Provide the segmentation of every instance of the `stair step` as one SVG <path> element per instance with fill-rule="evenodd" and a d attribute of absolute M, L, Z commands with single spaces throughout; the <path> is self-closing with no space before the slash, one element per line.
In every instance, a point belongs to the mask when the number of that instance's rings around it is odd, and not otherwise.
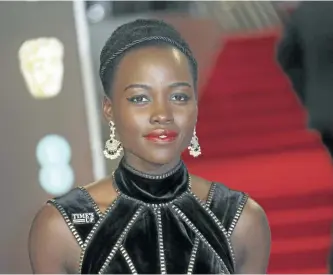
<path fill-rule="evenodd" d="M 328 272 L 327 268 L 323 267 L 311 268 L 302 268 L 294 269 L 288 266 L 286 269 L 283 266 L 278 269 L 274 269 L 274 274 L 328 274 Z M 271 270 L 269 269 L 268 271 L 268 274 L 273 274 L 271 273 L 269 271 Z"/>
<path fill-rule="evenodd" d="M 292 192 L 287 195 L 276 195 L 272 197 L 262 197 L 257 198 L 258 203 L 265 206 L 265 210 L 271 214 L 269 215 L 279 215 L 281 214 L 284 218 L 284 213 L 288 211 L 294 213 L 294 211 L 309 211 L 309 216 L 314 215 L 320 213 L 319 209 L 320 210 L 326 209 L 328 212 L 333 211 L 333 183 L 331 170 L 328 163 L 323 163 L 326 167 L 323 165 L 321 165 L 322 171 L 322 178 L 317 176 L 314 180 L 314 175 L 310 175 L 309 172 L 307 178 L 311 181 L 322 181 L 327 180 L 328 176 L 330 176 L 332 181 L 326 188 L 322 187 L 314 189 L 310 189 L 304 192 L 305 188 L 302 189 L 303 193 L 296 193 Z M 293 179 L 293 183 L 290 187 L 288 191 L 295 191 L 303 186 L 300 184 L 294 182 L 297 179 Z M 300 173 L 302 168 L 308 165 L 299 163 L 299 169 L 297 170 L 293 169 L 295 173 Z M 325 170 L 330 172 L 330 175 L 325 174 Z M 315 166 L 314 169 L 318 169 Z"/>
<path fill-rule="evenodd" d="M 291 121 L 287 123 L 289 124 L 283 123 L 276 123 L 271 125 L 267 125 L 264 127 L 260 127 L 260 124 L 252 125 L 245 124 L 245 125 L 242 129 L 238 129 L 236 126 L 229 123 L 224 123 L 221 121 L 218 125 L 223 125 L 221 130 L 217 131 L 211 128 L 210 128 L 202 129 L 201 127 L 197 127 L 197 132 L 200 139 L 209 139 L 214 138 L 213 136 L 218 134 L 223 135 L 223 139 L 227 139 L 242 138 L 243 142 L 249 139 L 257 138 L 259 134 L 260 135 L 266 135 L 281 134 L 297 130 L 304 131 L 304 127 L 305 121 L 303 124 L 298 121 Z M 247 149 L 252 151 L 250 143 Z M 270 149 L 278 149 L 273 147 Z M 202 133 L 206 133 L 203 136 Z M 239 125 L 244 125 L 240 123 Z"/>
<path fill-rule="evenodd" d="M 272 87 L 272 83 L 270 83 L 256 79 L 257 80 L 252 80 L 248 83 L 239 82 L 239 86 L 234 83 L 227 81 L 221 85 L 221 80 L 217 80 L 213 79 L 206 87 L 205 85 L 205 90 L 209 90 L 211 95 L 214 96 L 215 94 L 215 100 L 222 99 L 221 94 L 222 92 L 224 97 L 230 94 L 239 94 L 241 95 L 247 93 L 254 92 L 269 93 L 272 89 L 277 90 L 283 91 L 290 87 L 290 84 L 283 81 L 279 81 L 278 83 L 274 83 L 274 87 Z M 292 93 L 291 89 L 289 93 Z"/>
<path fill-rule="evenodd" d="M 269 92 L 266 90 L 255 90 L 250 87 L 245 91 L 241 92 L 231 93 L 225 93 L 223 89 L 220 89 L 218 94 L 210 93 L 203 94 L 200 99 L 199 104 L 220 104 L 229 105 L 225 102 L 231 101 L 243 103 L 251 101 L 255 101 L 257 100 L 265 102 L 280 100 L 284 101 L 287 100 L 287 101 L 292 99 L 297 102 L 298 98 L 295 93 L 291 92 L 289 84 L 286 84 L 283 90 L 279 89 L 271 88 Z"/>
<path fill-rule="evenodd" d="M 314 236 L 327 235 L 331 233 L 332 222 L 331 218 L 324 217 L 321 219 L 317 219 L 316 223 L 306 222 L 290 222 L 284 225 L 275 225 L 271 227 L 271 233 L 275 241 L 290 239 L 306 238 L 310 238 Z"/>
<path fill-rule="evenodd" d="M 270 66 L 274 63 L 272 63 L 274 56 L 275 58 L 275 52 L 270 49 L 264 49 L 260 50 L 259 48 L 255 49 L 250 49 L 244 50 L 240 53 L 232 49 L 225 48 L 218 60 L 221 64 L 227 64 L 232 65 L 235 63 L 241 64 L 241 61 L 243 66 L 251 66 L 256 67 L 258 64 L 261 69 L 265 65 L 271 64 L 270 65 Z M 258 55 L 261 55 L 259 59 Z M 273 65 L 277 66 L 279 65 L 275 64 Z"/>
<path fill-rule="evenodd" d="M 275 51 L 270 48 L 261 48 L 259 47 L 255 48 L 250 46 L 250 47 L 241 51 L 239 51 L 235 48 L 235 45 L 226 45 L 221 53 L 221 54 L 217 60 L 218 61 L 223 61 L 224 63 L 228 63 L 232 64 L 233 60 L 239 62 L 243 61 L 245 65 L 250 64 L 255 67 L 258 64 L 263 64 L 266 62 L 272 61 L 275 56 Z M 244 46 L 242 45 L 236 45 L 242 47 Z M 257 57 L 260 55 L 260 58 Z"/>
<path fill-rule="evenodd" d="M 215 159 L 205 158 L 205 150 L 200 159 L 184 158 L 190 172 L 194 173 L 201 177 L 225 184 L 230 188 L 246 192 L 268 211 L 278 211 L 292 209 L 299 209 L 307 207 L 319 207 L 327 205 L 333 205 L 333 173 L 329 155 L 321 148 L 313 150 L 283 151 L 272 154 L 261 154 L 256 153 L 250 156 L 236 157 L 232 158 L 228 157 L 220 157 Z"/>
<path fill-rule="evenodd" d="M 199 160 L 185 157 L 189 170 L 200 176 L 219 182 L 224 182 L 231 188 L 248 192 L 265 209 L 271 226 L 272 238 L 272 251 L 268 272 L 299 274 L 314 273 L 318 274 L 326 273 L 328 250 L 330 244 L 333 211 L 333 179 L 331 163 L 328 155 L 324 150 L 318 135 L 306 130 L 306 113 L 292 89 L 291 84 L 275 60 L 276 43 L 279 37 L 275 32 L 255 36 L 248 36 L 226 39 L 221 53 L 217 58 L 208 82 L 203 88 L 203 95 L 199 102 L 200 112 L 197 130 L 203 154 Z"/>
<path fill-rule="evenodd" d="M 225 79 L 235 78 L 239 78 L 239 76 L 244 76 L 248 78 L 257 77 L 260 75 L 264 78 L 271 75 L 275 75 L 281 71 L 281 68 L 277 66 L 279 65 L 273 64 L 272 65 L 272 60 L 268 59 L 262 59 L 264 60 L 259 62 L 261 63 L 256 62 L 256 66 L 253 66 L 253 64 L 248 65 L 250 66 L 243 65 L 247 63 L 242 63 L 242 66 L 238 66 L 237 70 L 230 70 L 229 66 L 227 66 L 228 64 L 225 60 L 221 60 L 221 64 L 223 64 L 223 66 L 219 66 L 213 71 L 215 72 Z M 234 64 L 234 59 L 230 64 Z M 287 78 L 284 78 L 285 82 Z M 279 77 L 283 77 L 282 75 Z M 230 66 L 234 67 L 233 65 Z"/>
<path fill-rule="evenodd" d="M 224 37 L 223 41 L 230 42 L 234 42 L 232 41 L 239 42 L 244 40 L 255 39 L 270 39 L 280 37 L 281 33 L 281 28 L 278 26 L 273 26 L 275 27 L 271 27 L 258 30 L 243 32 L 233 34 L 229 36 Z"/>
<path fill-rule="evenodd" d="M 291 85 L 289 83 L 281 80 L 280 75 L 273 80 L 267 81 L 265 79 L 255 78 L 254 77 L 250 79 L 245 82 L 240 77 L 238 81 L 228 79 L 224 79 L 220 75 L 218 79 L 212 78 L 209 84 L 205 88 L 205 90 L 210 90 L 212 94 L 221 95 L 222 90 L 224 94 L 240 94 L 245 93 L 251 91 L 265 92 L 269 93 L 273 86 L 275 90 L 284 90 Z"/>
<path fill-rule="evenodd" d="M 248 39 L 236 40 L 231 40 L 227 39 L 224 43 L 225 43 L 224 50 L 228 50 L 230 55 L 231 52 L 232 53 L 237 53 L 240 55 L 245 52 L 247 53 L 250 52 L 266 52 L 271 51 L 273 54 L 275 51 L 275 49 L 278 38 L 276 37 L 270 36 L 272 37 L 259 37 L 255 39 L 249 37 Z"/>
<path fill-rule="evenodd" d="M 296 209 L 277 211 L 266 211 L 271 226 L 282 225 L 288 224 L 291 220 L 292 223 L 315 222 L 319 220 L 326 219 L 333 221 L 333 203 L 326 206 L 319 207 L 315 207 L 309 206 L 308 208 L 300 209 Z"/>
<path fill-rule="evenodd" d="M 327 266 L 328 248 L 322 249 L 314 249 L 311 251 L 306 251 L 294 253 L 288 253 L 278 254 L 272 253 L 270 258 L 269 271 L 274 271 L 275 274 L 279 273 L 284 274 L 286 269 L 290 269 L 295 270 L 295 273 L 301 274 L 296 271 L 306 270 L 305 274 L 309 274 L 309 270 L 323 269 Z M 297 229 L 300 231 L 300 228 Z"/>
<path fill-rule="evenodd" d="M 252 114 L 245 116 L 223 117 L 223 120 L 219 117 L 211 117 L 208 124 L 203 122 L 208 120 L 204 118 L 198 118 L 197 132 L 199 137 L 209 140 L 220 133 L 223 137 L 223 141 L 229 140 L 231 138 L 237 138 L 246 139 L 256 134 L 260 139 L 259 132 L 269 134 L 280 130 L 281 132 L 286 129 L 293 131 L 297 129 L 301 131 L 303 136 L 306 133 L 305 126 L 306 125 L 304 115 L 293 108 L 283 113 L 272 113 L 264 115 Z M 220 125 L 217 130 L 216 125 Z"/>
<path fill-rule="evenodd" d="M 279 96 L 265 97 L 264 96 L 252 98 L 248 97 L 240 99 L 236 98 L 221 98 L 221 100 L 216 100 L 205 98 L 201 99 L 200 105 L 205 106 L 209 105 L 210 109 L 206 109 L 200 112 L 200 117 L 208 118 L 209 117 L 216 117 L 216 110 L 219 109 L 222 118 L 238 116 L 259 115 L 269 113 L 284 113 L 285 111 L 294 110 L 301 115 L 304 115 L 300 111 L 300 107 L 299 103 L 295 98 L 291 96 L 287 97 L 283 97 Z"/>
<path fill-rule="evenodd" d="M 274 76 L 285 82 L 289 79 L 283 74 L 281 74 L 282 68 L 275 62 L 270 57 L 258 60 L 257 55 L 242 57 L 230 57 L 228 54 L 226 58 L 222 57 L 220 61 L 215 65 L 212 76 L 220 76 L 221 79 L 233 79 L 239 82 L 239 77 L 245 77 L 247 80 L 253 78 L 257 79 L 261 76 L 261 80 L 265 80 L 270 77 Z M 253 65 L 255 62 L 255 66 Z"/>
<path fill-rule="evenodd" d="M 274 251 L 274 255 L 275 254 L 295 253 L 316 250 L 329 249 L 330 244 L 332 239 L 332 235 L 323 235 L 321 236 L 316 236 L 303 238 L 293 239 L 289 239 L 279 240 L 275 241 L 273 237 L 273 239 L 272 246 L 272 250 Z"/>
<path fill-rule="evenodd" d="M 252 83 L 256 83 L 260 88 L 260 84 L 271 83 L 280 83 L 284 85 L 285 85 L 286 79 L 283 75 L 278 74 L 277 72 L 269 74 L 262 76 L 263 72 L 260 72 L 255 75 L 252 75 L 238 74 L 234 77 L 228 77 L 224 75 L 220 74 L 219 73 L 220 77 L 219 80 L 224 83 L 222 84 L 226 86 L 228 86 L 227 85 L 240 87 L 241 90 L 243 90 L 247 91 L 250 86 L 252 90 Z M 229 70 L 232 72 L 236 73 L 239 65 L 234 63 L 231 68 L 229 65 Z M 266 70 L 263 66 L 262 71 Z M 240 79 L 242 80 L 240 83 Z M 272 86 L 271 84 L 270 89 Z M 269 66 L 269 64 L 266 65 Z"/>
<path fill-rule="evenodd" d="M 296 130 L 288 132 L 283 132 L 254 136 L 234 136 L 229 138 L 223 134 L 223 128 L 217 127 L 216 135 L 208 136 L 204 136 L 203 141 L 201 144 L 202 150 L 207 156 L 212 157 L 217 155 L 222 156 L 239 153 L 246 154 L 256 152 L 259 154 L 268 150 L 280 150 L 287 149 L 292 147 L 313 145 L 317 146 L 319 142 L 318 137 L 309 133 L 307 130 Z M 200 130 L 200 135 L 203 134 Z"/>
<path fill-rule="evenodd" d="M 284 89 L 276 89 L 275 87 L 271 87 L 270 91 L 264 90 L 255 90 L 250 87 L 245 91 L 240 92 L 238 91 L 227 93 L 224 92 L 224 88 L 221 84 L 222 89 L 216 89 L 212 86 L 213 91 L 218 91 L 218 93 L 212 93 L 214 92 L 207 93 L 202 95 L 200 99 L 200 103 L 205 100 L 208 102 L 214 101 L 220 102 L 224 102 L 224 100 L 232 100 L 247 101 L 256 98 L 258 99 L 262 97 L 268 99 L 273 98 L 277 99 L 278 98 L 291 97 L 298 101 L 298 99 L 295 93 L 291 91 L 289 82 L 284 84 Z"/>
<path fill-rule="evenodd" d="M 261 31 L 257 31 L 253 33 L 245 33 L 237 34 L 225 37 L 224 37 L 223 41 L 229 45 L 229 44 L 233 43 L 233 45 L 237 45 L 245 43 L 247 43 L 246 47 L 249 44 L 253 44 L 255 45 L 259 43 L 260 46 L 264 44 L 266 48 L 267 47 L 266 43 L 270 43 L 270 41 L 278 39 L 281 35 L 277 33 L 281 30 L 275 29 L 273 30 L 269 30 L 269 31 L 265 30 Z M 243 49 L 244 51 L 244 46 Z"/>

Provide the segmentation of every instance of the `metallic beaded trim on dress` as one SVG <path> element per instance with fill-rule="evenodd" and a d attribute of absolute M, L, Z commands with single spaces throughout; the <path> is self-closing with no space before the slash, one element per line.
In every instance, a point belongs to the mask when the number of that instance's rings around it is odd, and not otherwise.
<path fill-rule="evenodd" d="M 112 175 L 112 183 L 116 192 L 118 195 L 122 195 L 125 198 L 133 201 L 141 205 L 143 205 L 147 207 L 155 209 L 155 208 L 167 206 L 173 203 L 187 195 L 191 194 L 191 187 L 192 189 L 191 178 L 189 174 L 188 176 L 188 190 L 183 193 L 177 197 L 165 203 L 154 204 L 150 203 L 146 203 L 133 197 L 131 197 L 127 195 L 122 193 L 119 189 L 116 183 L 115 176 L 115 172 L 113 172 Z"/>
<path fill-rule="evenodd" d="M 248 195 L 245 194 L 244 193 L 240 203 L 240 204 L 232 221 L 228 231 L 228 236 L 229 234 L 230 238 L 236 225 L 238 221 L 246 203 L 248 199 Z"/>
<path fill-rule="evenodd" d="M 189 219 L 177 206 L 173 205 L 171 207 L 175 212 L 196 234 L 201 240 L 202 241 L 209 247 L 221 264 L 224 270 L 225 274 L 230 274 L 230 272 L 222 259 L 210 244 L 204 236 L 195 226 Z"/>
<path fill-rule="evenodd" d="M 82 267 L 85 254 L 88 247 L 92 239 L 98 228 L 102 223 L 105 219 L 110 211 L 114 208 L 119 200 L 120 196 L 116 198 L 112 203 L 106 210 L 102 215 L 98 221 L 97 221 L 88 235 L 84 243 L 83 244 L 80 256 L 79 269 L 78 273 L 81 274 L 82 272 Z"/>
<path fill-rule="evenodd" d="M 74 236 L 76 240 L 81 248 L 83 247 L 83 242 L 80 236 L 75 227 L 71 221 L 63 207 L 56 201 L 57 200 L 52 199 L 48 201 L 48 202 L 52 203 L 58 210 L 63 217 L 67 225 Z"/>
<path fill-rule="evenodd" d="M 198 248 L 199 247 L 200 239 L 197 235 L 195 238 L 194 244 L 191 255 L 188 267 L 187 274 L 192 274 L 193 272 L 194 265 L 195 261 Z"/>
<path fill-rule="evenodd" d="M 116 243 L 111 250 L 110 254 L 109 254 L 101 268 L 99 272 L 97 273 L 102 274 L 106 271 L 106 270 L 111 261 L 116 254 L 123 242 L 123 241 L 133 225 L 143 210 L 145 208 L 142 206 L 140 206 L 131 219 L 118 239 Z"/>
<path fill-rule="evenodd" d="M 167 274 L 166 267 L 164 249 L 163 231 L 162 227 L 161 210 L 160 206 L 159 208 L 155 208 L 154 211 L 157 220 L 158 238 L 159 249 L 160 265 L 160 273 L 163 274 Z"/>
<path fill-rule="evenodd" d="M 213 183 L 210 188 L 210 189 L 207 200 L 205 204 L 207 207 L 211 207 L 210 206 L 212 202 L 213 197 L 215 192 L 216 187 L 216 183 Z"/>
<path fill-rule="evenodd" d="M 182 167 L 183 163 L 181 160 L 174 168 L 167 172 L 163 174 L 159 175 L 154 175 L 141 172 L 132 167 L 123 160 L 122 159 L 122 163 L 126 169 L 127 169 L 134 174 L 141 177 L 148 179 L 157 180 L 164 179 L 172 175 L 176 172 Z"/>
<path fill-rule="evenodd" d="M 231 243 L 230 236 L 229 236 L 227 231 L 223 225 L 212 211 L 206 206 L 204 202 L 202 202 L 192 191 L 191 194 L 197 201 L 207 212 L 220 229 L 222 233 L 223 233 L 227 241 L 228 246 L 230 254 L 231 254 L 233 265 L 234 269 L 236 267 L 236 263 L 234 251 Z"/>
<path fill-rule="evenodd" d="M 90 194 L 86 189 L 84 186 L 79 186 L 81 187 L 78 187 L 84 194 L 93 206 L 94 209 L 100 218 L 102 216 L 102 212 L 101 211 L 94 200 L 93 199 Z"/>
<path fill-rule="evenodd" d="M 126 250 L 123 246 L 122 244 L 120 247 L 120 251 L 122 254 L 131 271 L 131 274 L 136 274 L 134 275 L 138 274 L 134 265 L 129 255 Z"/>
<path fill-rule="evenodd" d="M 192 274 L 193 272 L 194 265 L 197 252 L 199 246 L 200 240 L 199 236 L 196 236 L 195 239 L 194 244 L 191 255 L 187 272 L 187 274 Z M 206 202 L 207 206 L 210 207 L 215 191 L 216 187 L 216 185 L 217 184 L 213 183 L 210 188 L 210 189 L 207 201 Z"/>

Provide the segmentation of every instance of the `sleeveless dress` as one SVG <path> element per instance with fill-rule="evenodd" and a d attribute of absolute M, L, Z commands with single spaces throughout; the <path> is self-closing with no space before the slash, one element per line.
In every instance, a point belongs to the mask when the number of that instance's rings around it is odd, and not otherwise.
<path fill-rule="evenodd" d="M 113 178 L 118 195 L 114 201 L 103 214 L 84 187 L 77 187 L 65 195 L 48 201 L 58 209 L 81 248 L 80 266 L 78 272 L 84 274 L 188 274 L 230 274 L 235 273 L 235 258 L 231 242 L 231 236 L 247 200 L 248 196 L 241 192 L 231 190 L 219 183 L 212 183 L 207 201 L 201 201 L 191 190 L 191 180 L 185 165 L 181 162 L 170 172 L 157 178 L 139 172 L 128 166 L 123 160 L 114 173 Z"/>

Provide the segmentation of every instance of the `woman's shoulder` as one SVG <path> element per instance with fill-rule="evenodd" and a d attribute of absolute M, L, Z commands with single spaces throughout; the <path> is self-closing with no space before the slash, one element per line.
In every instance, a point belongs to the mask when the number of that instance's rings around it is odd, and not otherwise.
<path fill-rule="evenodd" d="M 108 177 L 87 185 L 79 188 L 86 194 L 86 195 L 93 204 L 98 208 L 100 212 L 104 213 L 105 211 L 112 203 L 117 197 L 117 192 L 112 182 L 112 177 Z"/>
<path fill-rule="evenodd" d="M 29 253 L 32 260 L 34 270 L 53 271 L 52 273 L 63 273 L 72 272 L 78 270 L 77 262 L 82 248 L 87 237 L 94 225 L 102 215 L 103 205 L 107 203 L 106 198 L 113 200 L 113 189 L 109 187 L 109 181 L 105 179 L 83 186 L 79 186 L 74 188 L 65 194 L 50 199 L 39 209 L 32 222 L 29 235 Z M 48 247 L 53 247 L 53 252 L 52 257 L 47 258 L 43 257 Z M 38 259 L 44 259 L 44 264 Z"/>
<path fill-rule="evenodd" d="M 90 183 L 86 185 L 77 186 L 65 194 L 51 199 L 47 201 L 47 205 L 51 205 L 55 207 L 60 213 L 65 212 L 71 212 L 74 208 L 78 212 L 87 212 L 87 208 L 91 210 L 91 212 L 96 212 L 96 214 L 101 215 L 106 209 L 115 199 L 117 197 L 117 193 L 113 186 L 111 178 L 106 178 Z"/>
<path fill-rule="evenodd" d="M 78 225 L 85 224 L 89 224 L 93 225 L 102 215 L 104 211 L 112 202 L 116 197 L 116 191 L 113 189 L 111 180 L 106 178 L 83 186 L 78 186 L 72 189 L 68 192 L 60 196 L 55 197 L 46 201 L 46 202 L 39 210 L 35 216 L 32 224 L 32 228 L 37 227 L 41 230 L 48 232 L 50 228 L 57 228 L 57 232 L 64 232 L 68 233 L 68 228 L 73 232 Z M 80 239 L 78 234 L 74 234 L 78 242 L 83 242 Z"/>
<path fill-rule="evenodd" d="M 75 237 L 69 227 L 61 212 L 57 210 L 54 206 L 49 203 L 47 203 L 38 211 L 33 220 L 30 229 L 28 241 L 28 245 L 29 255 L 34 273 L 72 273 L 76 268 L 74 258 L 80 256 L 80 250 Z M 50 251 L 50 247 L 52 247 L 52 253 L 45 253 L 45 251 Z"/>
<path fill-rule="evenodd" d="M 192 191 L 199 197 L 200 194 L 202 200 L 207 202 L 211 212 L 209 214 L 224 228 L 227 235 L 230 239 L 232 244 L 236 259 L 236 273 L 265 273 L 270 253 L 271 239 L 271 234 L 268 220 L 265 212 L 261 205 L 252 198 L 245 192 L 231 188 L 226 184 L 206 180 L 195 176 L 190 176 L 193 180 L 192 185 Z"/>
<path fill-rule="evenodd" d="M 191 184 L 192 190 L 201 200 L 206 201 L 210 195 L 213 196 L 215 201 L 219 201 L 221 203 L 232 200 L 240 202 L 241 200 L 245 200 L 249 197 L 245 192 L 237 190 L 230 188 L 225 184 L 218 182 L 211 181 L 191 174 Z"/>
<path fill-rule="evenodd" d="M 266 219 L 265 213 L 261 206 L 253 199 L 246 192 L 228 187 L 228 185 L 223 183 L 210 181 L 196 176 L 191 176 L 192 180 L 192 192 L 203 201 L 209 201 L 210 209 L 227 230 L 230 236 L 232 234 L 241 217 L 243 226 L 255 222 L 259 219 Z"/>
<path fill-rule="evenodd" d="M 81 248 L 94 224 L 103 216 L 103 211 L 111 201 L 115 199 L 115 192 L 109 179 L 103 179 L 96 182 L 83 186 L 79 186 L 74 188 L 65 194 L 53 198 L 47 201 L 45 205 L 36 214 L 32 223 L 30 234 L 32 243 L 43 242 L 44 244 L 52 242 L 52 240 L 58 240 L 57 236 L 62 239 L 66 248 L 70 243 L 72 247 L 76 247 L 75 242 Z"/>

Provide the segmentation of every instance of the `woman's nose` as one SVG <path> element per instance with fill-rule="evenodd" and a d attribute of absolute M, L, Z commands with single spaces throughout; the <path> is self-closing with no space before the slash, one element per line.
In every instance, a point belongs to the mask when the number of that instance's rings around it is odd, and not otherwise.
<path fill-rule="evenodd" d="M 155 103 L 153 106 L 153 111 L 151 117 L 151 123 L 154 124 L 168 124 L 173 122 L 174 120 L 172 110 L 170 105 L 166 103 Z"/>

